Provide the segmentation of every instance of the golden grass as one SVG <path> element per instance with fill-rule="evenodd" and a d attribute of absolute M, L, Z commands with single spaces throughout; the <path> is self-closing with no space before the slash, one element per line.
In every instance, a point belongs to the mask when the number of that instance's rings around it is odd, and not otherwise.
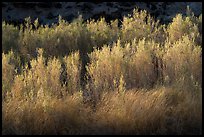
<path fill-rule="evenodd" d="M 7 102 L 3 102 L 2 114 L 3 124 L 3 134 L 139 134 L 201 134 L 202 116 L 202 106 L 201 93 L 200 89 L 198 97 L 189 92 L 183 91 L 179 91 L 174 88 L 159 87 L 152 90 L 147 90 L 143 89 L 139 90 L 134 90 L 127 91 L 123 94 L 116 92 L 108 92 L 103 94 L 102 98 L 96 106 L 95 111 L 83 103 L 82 94 L 78 93 L 66 97 L 62 99 L 58 99 L 47 96 L 40 97 L 33 101 L 23 97 L 20 101 L 15 98 Z"/>

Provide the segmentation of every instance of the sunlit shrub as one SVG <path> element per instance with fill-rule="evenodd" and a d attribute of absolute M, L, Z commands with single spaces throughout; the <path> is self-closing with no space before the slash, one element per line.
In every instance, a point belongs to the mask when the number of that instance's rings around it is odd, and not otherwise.
<path fill-rule="evenodd" d="M 39 91 L 45 91 L 47 92 L 42 94 L 54 95 L 58 97 L 61 97 L 62 95 L 62 90 L 60 82 L 61 64 L 58 59 L 51 59 L 48 61 L 48 65 L 44 64 L 46 63 L 44 58 L 43 55 L 43 51 L 44 50 L 40 49 L 38 51 L 38 56 L 36 60 L 35 59 L 31 60 L 31 69 L 28 68 L 28 66 L 26 66 L 22 74 L 16 76 L 14 81 L 14 85 L 12 88 L 13 95 L 16 97 L 23 97 L 27 96 L 27 97 L 32 99 L 36 97 Z"/>
<path fill-rule="evenodd" d="M 151 39 L 156 41 L 157 42 L 162 43 L 166 39 L 165 34 L 164 26 L 160 25 L 159 26 L 159 21 L 154 21 L 154 20 L 145 10 L 139 12 L 138 9 L 134 9 L 133 11 L 133 15 L 131 16 L 125 17 L 123 18 L 123 22 L 121 30 L 121 38 L 122 42 L 131 42 L 131 40 L 136 39 L 136 41 L 137 41 L 144 38 L 151 40 Z"/>
<path fill-rule="evenodd" d="M 91 36 L 91 41 L 93 46 L 101 47 L 105 44 L 110 44 L 112 42 L 116 41 L 117 39 L 119 29 L 118 28 L 118 20 L 112 21 L 110 25 L 105 21 L 105 18 L 101 18 L 99 21 L 98 19 L 95 23 L 95 20 L 87 21 L 87 28 L 90 33 L 91 33 L 90 38 Z"/>
<path fill-rule="evenodd" d="M 119 85 L 119 80 L 122 75 L 126 84 L 125 88 L 148 88 L 152 87 L 156 84 L 161 84 L 160 80 L 162 79 L 163 70 L 163 65 L 162 58 L 163 52 L 161 49 L 160 45 L 152 41 L 147 41 L 143 39 L 136 43 L 131 44 L 127 43 L 123 48 L 120 43 L 120 41 L 114 44 L 112 48 L 110 46 L 106 46 L 99 50 L 95 49 L 90 55 L 90 63 L 87 67 L 89 75 L 90 74 L 92 83 L 95 91 L 99 92 L 105 90 L 114 90 L 116 86 L 114 85 Z"/>
<path fill-rule="evenodd" d="M 13 83 L 13 82 L 15 75 L 15 65 L 13 61 L 14 59 L 14 54 L 12 51 L 7 54 L 2 53 L 2 96 L 4 99 L 8 92 L 9 94 Z"/>
<path fill-rule="evenodd" d="M 201 44 L 202 38 L 202 32 L 200 35 L 199 31 L 200 33 L 202 29 L 202 25 L 200 23 L 200 19 L 202 19 L 202 15 L 198 18 L 193 15 L 189 15 L 185 17 L 184 18 L 181 14 L 177 14 L 175 18 L 173 18 L 173 22 L 168 25 L 167 30 L 169 37 L 169 41 L 173 43 L 174 42 L 175 42 L 181 38 L 183 37 L 181 36 L 188 35 L 198 43 L 196 44 Z"/>
<path fill-rule="evenodd" d="M 150 41 L 143 39 L 144 40 L 139 40 L 139 42 L 137 43 L 133 43 L 132 47 L 136 52 L 133 53 L 135 54 L 132 54 L 129 60 L 128 67 L 128 69 L 125 74 L 124 74 L 127 80 L 126 83 L 131 87 L 143 87 L 148 88 L 154 86 L 154 84 L 157 84 L 158 80 L 162 79 L 162 59 L 161 61 L 162 54 L 163 54 L 159 44 L 155 43 L 154 41 Z"/>
<path fill-rule="evenodd" d="M 120 78 L 123 73 L 122 66 L 123 68 L 123 55 L 124 55 L 122 47 L 120 47 L 120 43 L 119 41 L 111 48 L 108 46 L 103 47 L 101 51 L 96 49 L 89 55 L 90 57 L 90 63 L 88 67 L 87 68 L 89 75 L 90 73 L 91 80 L 96 92 L 100 92 L 100 91 L 112 89 L 113 90 L 116 83 L 118 83 Z M 114 82 L 114 80 L 115 81 L 115 85 Z"/>
<path fill-rule="evenodd" d="M 194 82 L 198 82 L 200 86 L 202 83 L 202 55 L 202 51 L 201 47 L 195 44 L 191 38 L 188 37 L 190 36 L 183 36 L 180 40 L 173 44 L 170 44 L 166 43 L 166 53 L 163 58 L 163 59 L 165 63 L 165 67 L 164 71 L 166 80 L 168 83 L 173 83 L 181 81 L 185 81 L 187 83 L 186 86 L 190 84 L 194 81 Z"/>
<path fill-rule="evenodd" d="M 72 55 L 66 56 L 64 57 L 65 67 L 66 65 L 67 79 L 68 93 L 72 93 L 80 91 L 81 85 L 80 86 L 81 70 L 81 61 L 79 57 L 79 52 L 75 52 L 75 53 L 70 54 Z"/>
<path fill-rule="evenodd" d="M 54 59 L 50 59 L 48 62 L 47 67 L 47 79 L 48 85 L 46 85 L 50 88 L 48 90 L 50 91 L 48 92 L 55 93 L 53 94 L 58 96 L 61 95 L 61 96 L 63 95 L 62 92 L 63 88 L 61 86 L 60 80 L 61 70 L 62 72 L 61 68 L 61 64 L 60 61 L 56 58 L 52 58 Z"/>

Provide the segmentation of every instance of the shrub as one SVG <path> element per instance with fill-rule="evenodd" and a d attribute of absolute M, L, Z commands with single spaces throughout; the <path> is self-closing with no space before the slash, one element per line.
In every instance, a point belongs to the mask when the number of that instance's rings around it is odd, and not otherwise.
<path fill-rule="evenodd" d="M 50 91 L 48 92 L 55 93 L 53 94 L 58 96 L 61 95 L 62 98 L 63 94 L 62 95 L 63 88 L 61 86 L 60 77 L 62 69 L 61 68 L 61 64 L 59 60 L 60 59 L 54 58 L 52 60 L 51 58 L 48 62 L 47 67 L 47 81 L 48 85 L 46 85 L 50 88 L 48 90 Z"/>
<path fill-rule="evenodd" d="M 194 16 L 195 15 L 191 15 L 184 17 L 180 14 L 178 14 L 174 19 L 173 17 L 173 22 L 168 25 L 167 30 L 169 37 L 169 41 L 173 43 L 180 39 L 181 38 L 185 35 L 189 35 L 191 38 L 196 40 L 197 44 L 201 44 L 202 42 L 201 43 L 202 35 L 198 32 L 202 32 L 200 30 L 202 29 L 202 25 L 199 24 L 200 20 L 199 18 L 202 18 L 202 15 L 198 18 Z"/>
<path fill-rule="evenodd" d="M 110 25 L 109 25 L 106 23 L 105 18 L 101 18 L 99 21 L 98 19 L 95 23 L 95 20 L 87 21 L 87 22 L 86 26 L 88 31 L 90 32 L 91 42 L 92 45 L 97 47 L 101 47 L 105 44 L 109 44 L 117 40 L 119 28 L 118 30 L 118 20 L 113 21 L 112 20 Z"/>
<path fill-rule="evenodd" d="M 114 89 L 114 81 L 118 83 L 121 75 L 122 75 L 123 71 L 122 72 L 123 62 L 123 55 L 124 55 L 122 47 L 120 47 L 120 42 L 117 42 L 112 48 L 112 49 L 108 46 L 103 47 L 101 51 L 96 49 L 89 55 L 90 59 L 90 63 L 87 67 L 88 72 L 91 78 L 91 81 L 96 92 L 98 92 L 106 90 Z"/>
<path fill-rule="evenodd" d="M 164 26 L 160 25 L 159 26 L 159 21 L 154 21 L 154 20 L 145 10 L 139 12 L 138 9 L 135 9 L 134 8 L 132 17 L 129 15 L 128 17 L 124 17 L 123 20 L 121 31 L 121 38 L 122 42 L 131 42 L 134 38 L 137 41 L 144 38 L 144 37 L 149 40 L 154 40 L 159 43 L 163 43 L 165 40 L 165 33 Z"/>
<path fill-rule="evenodd" d="M 18 28 L 13 26 L 14 25 L 10 25 L 4 22 L 2 22 L 2 50 L 4 53 L 8 53 L 11 50 L 16 51 L 18 48 L 18 43 L 17 45 L 19 37 L 19 32 Z"/>
<path fill-rule="evenodd" d="M 73 51 L 77 50 L 85 43 L 89 43 L 86 37 L 87 36 L 88 37 L 87 33 L 84 26 L 82 22 L 82 18 L 80 17 L 71 23 L 69 23 L 64 20 L 60 17 L 59 18 L 59 23 L 51 26 L 45 25 L 46 26 L 40 25 L 42 26 L 36 25 L 39 24 L 37 18 L 35 21 L 35 25 L 37 29 L 34 30 L 32 27 L 32 23 L 30 18 L 26 18 L 26 26 L 23 32 L 23 28 L 21 28 L 20 36 L 19 41 L 19 46 L 21 55 L 29 61 L 34 57 L 37 57 L 37 53 L 36 48 L 43 48 L 45 57 L 62 56 L 63 56 L 67 55 Z M 82 34 L 85 37 L 81 37 Z"/>
<path fill-rule="evenodd" d="M 64 59 L 65 64 L 66 68 L 67 76 L 67 80 L 68 92 L 74 94 L 72 93 L 76 92 L 80 91 L 81 87 L 80 81 L 81 75 L 81 62 L 79 56 L 79 52 L 75 52 L 68 56 L 65 56 Z"/>
<path fill-rule="evenodd" d="M 137 43 L 133 43 L 132 46 L 133 48 L 131 49 L 135 51 L 130 57 L 128 65 L 129 65 L 128 69 L 124 75 L 125 75 L 125 79 L 127 79 L 126 83 L 130 86 L 128 87 L 142 87 L 149 88 L 153 86 L 158 82 L 160 81 L 157 81 L 162 79 L 162 59 L 161 61 L 162 54 L 163 54 L 159 44 L 155 43 L 154 41 L 150 41 L 143 39 L 144 40 L 139 40 L 139 42 Z"/>
<path fill-rule="evenodd" d="M 14 54 L 12 51 L 7 54 L 3 53 L 2 54 L 2 95 L 3 99 L 7 96 L 9 96 L 6 94 L 9 94 L 12 86 L 15 75 L 15 65 L 13 61 L 14 59 Z"/>
<path fill-rule="evenodd" d="M 18 97 L 19 98 L 23 97 L 27 97 L 32 99 L 36 97 L 37 97 L 38 92 L 42 91 L 46 91 L 48 93 L 44 93 L 42 94 L 54 95 L 58 97 L 61 97 L 62 95 L 62 90 L 60 82 L 61 64 L 58 59 L 49 59 L 47 67 L 45 64 L 45 60 L 43 56 L 43 51 L 44 50 L 40 49 L 38 51 L 38 56 L 36 60 L 34 58 L 31 62 L 31 69 L 29 69 L 27 65 L 21 75 L 16 76 L 14 81 L 14 85 L 12 88 L 12 90 L 14 97 Z"/>
<path fill-rule="evenodd" d="M 169 83 L 173 83 L 181 81 L 185 81 L 186 82 L 185 86 L 189 84 L 192 84 L 193 80 L 194 82 L 198 82 L 200 86 L 202 83 L 202 77 L 200 77 L 202 74 L 202 59 L 201 54 L 202 56 L 202 51 L 201 47 L 195 44 L 192 39 L 188 36 L 183 36 L 182 38 L 172 45 L 173 44 L 170 44 L 166 43 L 166 52 L 164 55 L 163 59 L 165 63 L 164 63 L 166 66 L 164 70 L 165 75 L 166 79 Z"/>
<path fill-rule="evenodd" d="M 90 55 L 90 64 L 87 66 L 88 72 L 90 75 L 93 88 L 96 92 L 111 90 L 114 90 L 116 86 L 114 85 L 119 85 L 119 80 L 122 75 L 126 84 L 126 88 L 130 89 L 131 88 L 148 88 L 152 87 L 156 84 L 162 84 L 161 80 L 163 76 L 162 70 L 163 65 L 162 58 L 163 52 L 161 49 L 160 45 L 152 41 L 147 41 L 143 39 L 136 43 L 131 44 L 129 43 L 125 44 L 124 49 L 121 45 L 119 40 L 116 44 L 113 44 L 112 48 L 109 46 L 104 47 L 100 50 L 95 49 Z"/>

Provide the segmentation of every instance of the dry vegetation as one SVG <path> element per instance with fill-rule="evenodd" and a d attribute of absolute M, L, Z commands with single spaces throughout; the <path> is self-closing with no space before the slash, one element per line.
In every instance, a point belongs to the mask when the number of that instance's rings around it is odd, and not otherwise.
<path fill-rule="evenodd" d="M 53 24 L 51 27 L 40 25 L 36 19 L 33 24 L 30 18 L 27 18 L 25 26 L 18 28 L 3 22 L 2 29 L 2 134 L 112 134 L 162 134 L 166 135 L 181 134 L 202 134 L 202 24 L 202 15 L 195 17 L 192 13 L 188 13 L 187 16 L 177 15 L 169 25 L 162 25 L 156 21 L 145 11 L 139 11 L 135 9 L 132 16 L 124 17 L 121 27 L 118 27 L 118 19 L 107 23 L 103 17 L 97 21 L 92 20 L 84 22 L 81 16 L 70 24 L 59 16 L 59 24 Z M 86 81 L 84 86 L 81 82 Z"/>

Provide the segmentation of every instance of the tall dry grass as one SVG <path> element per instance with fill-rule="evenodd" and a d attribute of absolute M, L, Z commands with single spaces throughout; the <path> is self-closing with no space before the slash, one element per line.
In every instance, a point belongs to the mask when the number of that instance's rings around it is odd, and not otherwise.
<path fill-rule="evenodd" d="M 122 94 L 117 92 L 108 92 L 103 94 L 101 99 L 96 107 L 95 111 L 85 105 L 83 102 L 82 94 L 78 93 L 68 96 L 64 99 L 48 98 L 48 96 L 38 98 L 36 101 L 32 101 L 25 98 L 20 101 L 13 99 L 8 102 L 3 102 L 2 114 L 3 124 L 3 134 L 125 134 L 150 135 L 161 134 L 165 135 L 198 134 L 202 134 L 202 103 L 201 90 L 198 90 L 199 94 L 197 97 L 193 93 L 189 93 L 184 90 L 178 90 L 174 88 L 159 87 L 152 90 L 130 90 Z"/>

